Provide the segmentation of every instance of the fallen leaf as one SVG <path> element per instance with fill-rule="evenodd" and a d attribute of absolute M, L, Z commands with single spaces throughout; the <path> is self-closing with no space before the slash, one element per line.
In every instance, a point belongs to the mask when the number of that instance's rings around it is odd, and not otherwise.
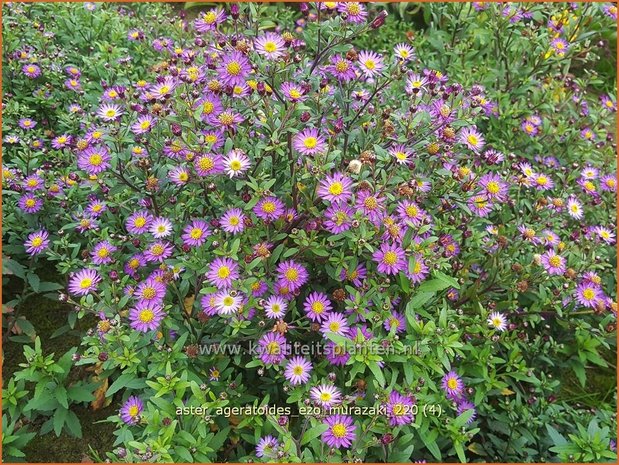
<path fill-rule="evenodd" d="M 94 393 L 95 399 L 91 403 L 91 410 L 95 411 L 107 406 L 111 403 L 113 397 L 106 398 L 105 394 L 106 394 L 108 387 L 108 378 L 105 378 L 102 382 L 98 389 Z M 98 376 L 93 377 L 93 381 L 99 381 Z"/>
<path fill-rule="evenodd" d="M 195 295 L 189 295 L 191 296 L 187 296 L 184 300 L 184 308 L 187 315 L 191 316 L 195 299 Z"/>

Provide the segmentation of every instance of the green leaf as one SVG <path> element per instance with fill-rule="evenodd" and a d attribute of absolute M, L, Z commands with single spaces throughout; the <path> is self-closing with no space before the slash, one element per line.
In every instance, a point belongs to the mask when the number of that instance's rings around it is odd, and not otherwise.
<path fill-rule="evenodd" d="M 314 439 L 318 437 L 323 433 L 329 429 L 328 425 L 321 423 L 306 431 L 303 435 L 301 439 L 301 445 L 307 444 Z"/>
<path fill-rule="evenodd" d="M 57 437 L 59 437 L 61 433 L 63 427 L 69 411 L 67 408 L 60 408 L 56 410 L 53 419 L 53 425 L 54 431 Z"/>
<path fill-rule="evenodd" d="M 381 369 L 376 362 L 369 362 L 368 366 L 376 379 L 379 383 L 381 387 L 385 387 L 385 378 L 383 373 Z"/>

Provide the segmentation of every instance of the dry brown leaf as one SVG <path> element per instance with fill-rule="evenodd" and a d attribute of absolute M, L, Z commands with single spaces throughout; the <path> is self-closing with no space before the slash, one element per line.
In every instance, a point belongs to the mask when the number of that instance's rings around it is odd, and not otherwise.
<path fill-rule="evenodd" d="M 91 410 L 95 411 L 107 406 L 111 403 L 112 399 L 111 397 L 107 398 L 105 395 L 107 391 L 109 382 L 107 377 L 102 382 L 98 389 L 94 393 L 95 399 L 91 403 Z M 99 381 L 98 376 L 96 376 L 92 379 L 95 381 Z"/>
<path fill-rule="evenodd" d="M 195 295 L 189 295 L 191 296 L 187 296 L 184 300 L 184 309 L 188 316 L 191 316 L 195 299 Z"/>

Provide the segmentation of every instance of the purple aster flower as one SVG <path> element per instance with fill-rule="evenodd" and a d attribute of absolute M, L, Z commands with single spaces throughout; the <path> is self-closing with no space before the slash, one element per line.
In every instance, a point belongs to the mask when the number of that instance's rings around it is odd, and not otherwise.
<path fill-rule="evenodd" d="M 325 152 L 327 145 L 325 140 L 319 134 L 318 130 L 314 128 L 308 128 L 294 135 L 293 144 L 294 149 L 303 155 L 307 156 Z"/>
<path fill-rule="evenodd" d="M 208 32 L 215 31 L 219 25 L 223 23 L 228 18 L 224 10 L 220 8 L 213 8 L 206 12 L 202 12 L 194 22 L 194 27 L 197 32 L 203 33 Z"/>
<path fill-rule="evenodd" d="M 285 378 L 293 385 L 301 384 L 305 384 L 309 379 L 312 368 L 312 364 L 303 357 L 298 356 L 290 359 L 290 360 L 286 366 L 284 373 Z"/>
<path fill-rule="evenodd" d="M 464 390 L 464 384 L 462 380 L 455 371 L 449 371 L 442 379 L 442 389 L 446 392 L 447 396 L 453 399 L 457 399 L 460 398 Z"/>
<path fill-rule="evenodd" d="M 541 262 L 548 274 L 553 275 L 562 275 L 566 270 L 566 262 L 564 258 L 557 254 L 551 249 L 541 256 Z"/>
<path fill-rule="evenodd" d="M 208 92 L 200 98 L 195 104 L 194 109 L 202 108 L 200 115 L 202 121 L 208 121 L 209 118 L 219 115 L 223 110 L 220 98 L 215 94 L 211 92 Z"/>
<path fill-rule="evenodd" d="M 113 121 L 121 117 L 123 113 L 123 111 L 120 105 L 107 103 L 103 103 L 96 112 L 97 116 L 105 121 Z"/>
<path fill-rule="evenodd" d="M 501 178 L 501 177 L 493 173 L 488 173 L 481 177 L 478 182 L 479 186 L 483 189 L 483 192 L 488 198 L 502 201 L 506 200 L 508 192 L 508 186 Z"/>
<path fill-rule="evenodd" d="M 155 217 L 151 222 L 149 227 L 149 231 L 153 236 L 154 238 L 159 239 L 170 236 L 173 231 L 173 227 L 172 222 L 168 219 L 164 217 Z"/>
<path fill-rule="evenodd" d="M 396 144 L 389 149 L 389 154 L 393 156 L 398 164 L 407 164 L 411 163 L 412 152 L 406 148 L 403 144 Z"/>
<path fill-rule="evenodd" d="M 338 414 L 327 417 L 322 423 L 329 427 L 321 436 L 323 442 L 327 444 L 329 447 L 336 448 L 342 447 L 346 448 L 350 448 L 356 437 L 355 433 L 356 427 L 352 418 L 353 417 Z"/>
<path fill-rule="evenodd" d="M 128 232 L 132 234 L 142 234 L 146 232 L 150 226 L 153 220 L 153 218 L 149 212 L 145 211 L 139 211 L 132 214 L 126 221 L 125 225 Z"/>
<path fill-rule="evenodd" d="M 38 123 L 30 118 L 21 118 L 18 123 L 21 128 L 27 130 L 35 129 L 34 128 L 37 124 Z"/>
<path fill-rule="evenodd" d="M 139 135 L 144 134 L 151 131 L 151 129 L 156 125 L 156 119 L 149 115 L 141 115 L 135 123 L 131 127 L 131 131 L 135 134 Z"/>
<path fill-rule="evenodd" d="M 271 319 L 283 319 L 284 316 L 287 310 L 288 304 L 282 297 L 275 295 L 268 297 L 264 305 L 264 307 L 266 316 Z"/>
<path fill-rule="evenodd" d="M 22 71 L 24 75 L 25 75 L 29 78 L 34 79 L 40 76 L 41 74 L 41 70 L 39 66 L 31 63 L 32 64 L 26 64 L 22 67 Z"/>
<path fill-rule="evenodd" d="M 168 172 L 168 176 L 173 183 L 178 186 L 182 186 L 187 184 L 190 178 L 190 175 L 188 169 L 182 166 L 179 166 L 174 168 Z"/>
<path fill-rule="evenodd" d="M 353 63 L 346 58 L 341 55 L 333 55 L 331 58 L 331 64 L 325 68 L 329 72 L 340 81 L 350 81 L 356 78 L 356 68 Z"/>
<path fill-rule="evenodd" d="M 320 386 L 314 387 L 310 389 L 310 397 L 312 401 L 322 407 L 327 409 L 340 403 L 342 399 L 341 394 L 337 387 L 332 385 L 322 384 Z"/>
<path fill-rule="evenodd" d="M 51 144 L 54 149 L 59 150 L 66 147 L 71 143 L 72 139 L 71 135 L 65 134 L 60 135 L 54 138 L 53 139 Z"/>
<path fill-rule="evenodd" d="M 202 220 L 194 220 L 186 226 L 183 230 L 183 236 L 182 234 L 183 243 L 189 246 L 194 247 L 198 247 L 204 244 L 211 233 L 210 232 L 208 224 Z"/>
<path fill-rule="evenodd" d="M 381 224 L 385 214 L 384 198 L 365 189 L 364 189 L 357 193 L 356 206 L 357 210 L 364 214 L 373 224 L 377 225 Z"/>
<path fill-rule="evenodd" d="M 489 200 L 487 196 L 482 194 L 472 196 L 468 201 L 467 204 L 471 211 L 480 217 L 484 217 L 488 215 L 492 211 L 493 203 Z"/>
<path fill-rule="evenodd" d="M 268 196 L 259 200 L 257 204 L 254 206 L 253 211 L 257 217 L 265 221 L 271 222 L 276 220 L 284 214 L 285 207 L 283 203 L 277 198 L 273 196 Z"/>
<path fill-rule="evenodd" d="M 173 251 L 173 246 L 169 242 L 165 241 L 156 241 L 149 246 L 144 253 L 145 258 L 150 262 L 157 262 L 161 263 L 172 255 Z"/>
<path fill-rule="evenodd" d="M 534 187 L 538 190 L 548 190 L 554 188 L 554 183 L 550 177 L 542 173 L 534 175 L 533 182 Z"/>
<path fill-rule="evenodd" d="M 472 410 L 473 412 L 469 419 L 467 420 L 466 424 L 472 423 L 475 419 L 477 415 L 476 409 L 474 404 L 468 400 L 462 399 L 457 402 L 457 412 L 458 416 L 464 413 L 469 410 Z"/>
<path fill-rule="evenodd" d="M 118 249 L 107 241 L 102 241 L 97 244 L 92 250 L 91 255 L 94 264 L 100 265 L 104 264 L 108 264 L 112 262 L 112 254 L 118 250 Z"/>
<path fill-rule="evenodd" d="M 305 300 L 303 308 L 309 319 L 315 322 L 321 322 L 326 319 L 328 314 L 332 310 L 332 306 L 326 294 L 317 292 L 311 292 Z"/>
<path fill-rule="evenodd" d="M 216 308 L 219 315 L 230 315 L 238 312 L 242 307 L 244 299 L 244 295 L 240 293 L 236 293 L 230 290 L 226 289 L 220 291 L 214 295 L 214 307 Z"/>
<path fill-rule="evenodd" d="M 339 366 L 343 366 L 347 363 L 350 358 L 350 354 L 347 352 L 347 348 L 332 341 L 329 341 L 325 346 L 325 354 L 327 359 L 332 365 Z"/>
<path fill-rule="evenodd" d="M 277 280 L 288 288 L 292 292 L 294 292 L 301 288 L 308 280 L 309 276 L 307 270 L 302 265 L 291 260 L 283 261 L 278 265 L 276 270 L 278 274 Z"/>
<path fill-rule="evenodd" d="M 342 336 L 346 334 L 349 329 L 348 323 L 346 319 L 342 314 L 338 313 L 328 313 L 319 330 L 325 335 L 331 333 Z"/>
<path fill-rule="evenodd" d="M 245 223 L 246 218 L 241 209 L 236 208 L 232 208 L 225 213 L 222 217 L 220 221 L 221 227 L 224 231 L 233 234 L 237 234 L 241 232 L 245 229 Z"/>
<path fill-rule="evenodd" d="M 139 398 L 135 396 L 130 396 L 120 409 L 119 415 L 121 419 L 125 424 L 132 425 L 138 424 L 140 420 L 140 415 L 144 408 L 143 402 Z"/>
<path fill-rule="evenodd" d="M 206 276 L 209 282 L 219 288 L 231 288 L 233 281 L 239 278 L 238 266 L 236 262 L 229 258 L 221 258 L 217 257 L 209 266 L 209 271 Z"/>
<path fill-rule="evenodd" d="M 551 42 L 551 45 L 558 57 L 563 57 L 568 50 L 569 48 L 569 44 L 565 39 L 558 37 Z"/>
<path fill-rule="evenodd" d="M 258 351 L 260 354 L 261 361 L 266 364 L 278 365 L 284 360 L 290 351 L 290 347 L 284 336 L 276 332 L 268 332 L 258 341 Z"/>
<path fill-rule="evenodd" d="M 358 55 L 358 61 L 361 72 L 368 78 L 372 78 L 380 74 L 383 69 L 384 69 L 383 58 L 382 56 L 372 51 L 361 51 Z"/>
<path fill-rule="evenodd" d="M 24 179 L 22 184 L 23 188 L 27 191 L 32 192 L 40 190 L 44 187 L 44 183 L 43 179 L 39 176 L 35 174 L 29 176 Z"/>
<path fill-rule="evenodd" d="M 209 124 L 222 129 L 233 129 L 239 124 L 244 121 L 244 118 L 237 112 L 231 109 L 223 109 L 219 114 L 211 116 L 208 120 Z"/>
<path fill-rule="evenodd" d="M 102 280 L 97 271 L 89 269 L 84 269 L 72 275 L 69 281 L 68 288 L 71 294 L 80 296 L 89 294 L 97 289 L 97 285 Z"/>
<path fill-rule="evenodd" d="M 413 408 L 414 403 L 411 397 L 402 395 L 395 391 L 391 391 L 387 404 L 387 416 L 389 420 L 390 427 L 399 426 L 410 424 L 414 421 Z"/>
<path fill-rule="evenodd" d="M 124 272 L 129 275 L 135 279 L 137 279 L 138 275 L 137 270 L 140 268 L 146 266 L 147 262 L 143 254 L 139 253 L 139 254 L 134 255 L 125 263 L 124 268 Z"/>
<path fill-rule="evenodd" d="M 385 274 L 392 274 L 394 275 L 406 270 L 407 264 L 404 250 L 400 247 L 396 245 L 391 245 L 383 242 L 380 249 L 374 252 L 373 257 L 374 261 L 378 264 L 378 272 Z"/>
<path fill-rule="evenodd" d="M 389 317 L 384 321 L 384 326 L 387 331 L 395 330 L 396 333 L 400 333 L 406 331 L 406 323 L 404 315 L 401 312 L 393 311 Z"/>
<path fill-rule="evenodd" d="M 165 316 L 165 313 L 160 303 L 156 302 L 140 301 L 129 311 L 129 319 L 131 328 L 141 332 L 146 332 L 156 330 Z"/>
<path fill-rule="evenodd" d="M 320 198 L 332 202 L 347 202 L 352 196 L 352 180 L 338 171 L 332 175 L 328 175 L 325 179 L 321 180 L 319 186 L 317 193 Z"/>
<path fill-rule="evenodd" d="M 218 174 L 223 171 L 222 156 L 210 153 L 201 155 L 195 158 L 194 167 L 196 171 L 199 176 L 204 177 Z"/>
<path fill-rule="evenodd" d="M 158 82 L 152 85 L 149 90 L 153 97 L 159 100 L 164 100 L 172 95 L 178 83 L 176 79 L 170 76 L 166 76 L 162 82 Z"/>
<path fill-rule="evenodd" d="M 363 264 L 359 264 L 354 270 L 342 269 L 340 276 L 341 281 L 345 280 L 353 282 L 354 285 L 358 287 L 362 285 L 364 280 L 367 275 L 367 270 Z"/>
<path fill-rule="evenodd" d="M 22 196 L 21 196 L 18 202 L 19 207 L 25 212 L 31 214 L 36 213 L 42 209 L 43 204 L 43 200 L 37 197 L 33 193 L 28 193 Z"/>
<path fill-rule="evenodd" d="M 485 144 L 485 140 L 481 133 L 474 127 L 464 128 L 460 131 L 458 141 L 466 146 L 473 151 L 478 152 L 483 148 Z"/>
<path fill-rule="evenodd" d="M 275 437 L 268 435 L 259 440 L 256 446 L 256 457 L 264 457 L 271 458 L 275 459 L 279 443 Z"/>
<path fill-rule="evenodd" d="M 325 219 L 322 225 L 325 229 L 333 234 L 339 234 L 350 229 L 353 215 L 354 215 L 354 210 L 346 204 L 334 203 L 324 212 Z"/>
<path fill-rule="evenodd" d="M 49 233 L 45 230 L 39 230 L 28 235 L 26 242 L 24 244 L 25 249 L 26 247 L 26 252 L 32 256 L 39 254 L 49 247 Z"/>
<path fill-rule="evenodd" d="M 279 59 L 284 53 L 286 45 L 282 37 L 278 34 L 270 32 L 266 32 L 266 33 L 258 37 L 254 41 L 254 48 L 259 54 L 264 56 L 269 59 Z"/>
<path fill-rule="evenodd" d="M 394 53 L 398 59 L 403 61 L 407 61 L 411 60 L 415 58 L 415 53 L 413 47 L 405 43 L 399 43 L 394 48 Z"/>
<path fill-rule="evenodd" d="M 358 2 L 337 2 L 337 11 L 345 17 L 346 21 L 353 23 L 362 23 L 366 21 L 367 15 L 366 7 L 362 3 Z"/>
<path fill-rule="evenodd" d="M 616 101 L 615 103 L 610 96 L 605 94 L 600 97 L 602 107 L 610 111 L 617 111 Z"/>
<path fill-rule="evenodd" d="M 281 93 L 289 100 L 293 102 L 301 102 L 307 99 L 307 96 L 304 87 L 300 85 L 293 82 L 284 82 L 280 88 Z"/>
<path fill-rule="evenodd" d="M 420 226 L 427 215 L 425 211 L 419 207 L 417 203 L 407 200 L 405 200 L 398 203 L 397 210 L 398 214 L 403 221 L 412 223 L 413 226 Z"/>
<path fill-rule="evenodd" d="M 235 86 L 243 84 L 246 76 L 251 72 L 252 68 L 250 62 L 246 56 L 240 52 L 235 50 L 229 54 L 224 55 L 220 64 L 217 69 L 218 76 L 225 85 Z"/>
<path fill-rule="evenodd" d="M 602 226 L 596 226 L 593 230 L 593 232 L 597 234 L 599 238 L 605 242 L 610 245 L 613 245 L 615 242 L 615 234 L 609 229 Z"/>
<path fill-rule="evenodd" d="M 106 147 L 100 146 L 96 146 L 94 147 L 90 147 L 78 155 L 77 166 L 88 174 L 91 175 L 96 175 L 102 172 L 111 166 L 110 161 L 111 157 Z"/>
<path fill-rule="evenodd" d="M 138 284 L 133 296 L 136 300 L 153 304 L 162 304 L 166 293 L 166 287 L 164 283 L 151 277 Z"/>

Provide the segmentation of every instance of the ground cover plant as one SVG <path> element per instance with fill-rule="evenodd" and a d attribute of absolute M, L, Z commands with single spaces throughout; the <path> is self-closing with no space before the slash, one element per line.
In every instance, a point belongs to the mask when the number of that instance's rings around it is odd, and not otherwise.
<path fill-rule="evenodd" d="M 123 462 L 486 462 L 607 462 L 616 460 L 616 8 L 614 4 L 548 3 L 373 4 L 328 2 L 291 4 L 3 4 L 3 460 L 27 461 L 45 447 L 44 437 L 85 437 L 87 447 L 100 429 L 111 433 L 83 452 L 85 460 Z M 35 325 L 39 310 L 54 322 L 50 331 Z M 72 342 L 57 352 L 46 346 L 64 338 Z"/>

